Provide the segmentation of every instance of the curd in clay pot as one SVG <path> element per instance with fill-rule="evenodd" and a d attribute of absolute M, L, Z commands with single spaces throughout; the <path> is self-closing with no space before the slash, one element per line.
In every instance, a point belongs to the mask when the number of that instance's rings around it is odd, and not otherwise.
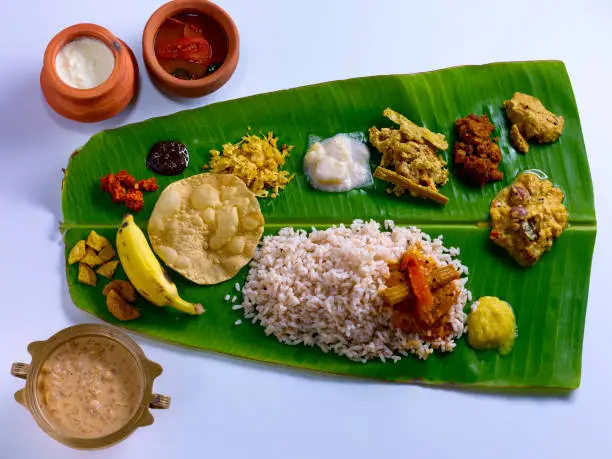
<path fill-rule="evenodd" d="M 61 31 L 51 40 L 46 49 L 40 79 L 43 94 L 48 104 L 59 114 L 72 120 L 84 122 L 95 122 L 107 119 L 121 112 L 136 95 L 138 86 L 138 68 L 131 49 L 108 30 L 94 24 L 77 24 Z"/>

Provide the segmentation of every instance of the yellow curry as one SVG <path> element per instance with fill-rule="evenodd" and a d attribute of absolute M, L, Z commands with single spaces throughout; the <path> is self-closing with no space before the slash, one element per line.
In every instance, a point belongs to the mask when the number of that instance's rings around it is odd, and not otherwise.
<path fill-rule="evenodd" d="M 563 192 L 552 184 L 549 180 L 541 179 L 534 173 L 528 172 L 518 176 L 514 184 L 501 190 L 491 203 L 490 212 L 492 223 L 490 238 L 494 243 L 506 249 L 521 266 L 528 267 L 533 266 L 539 259 L 544 252 L 550 250 L 554 241 L 563 231 L 567 227 L 568 213 L 562 202 L 564 197 Z"/>

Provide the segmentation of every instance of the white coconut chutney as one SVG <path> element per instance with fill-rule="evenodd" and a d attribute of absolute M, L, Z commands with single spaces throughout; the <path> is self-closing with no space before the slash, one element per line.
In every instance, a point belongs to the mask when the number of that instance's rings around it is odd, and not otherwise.
<path fill-rule="evenodd" d="M 312 186 L 323 191 L 334 192 L 346 191 L 368 185 L 373 181 L 369 163 L 370 153 L 366 145 L 352 135 L 344 134 L 338 134 L 333 137 L 314 143 L 306 154 L 304 160 L 304 170 Z"/>

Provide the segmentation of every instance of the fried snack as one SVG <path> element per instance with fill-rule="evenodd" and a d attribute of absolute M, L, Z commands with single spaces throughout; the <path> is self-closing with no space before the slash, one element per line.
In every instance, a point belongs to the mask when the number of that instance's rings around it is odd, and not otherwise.
<path fill-rule="evenodd" d="M 138 309 L 131 305 L 113 289 L 111 289 L 106 296 L 106 303 L 109 311 L 116 319 L 123 321 L 134 320 L 140 316 Z"/>
<path fill-rule="evenodd" d="M 564 117 L 558 116 L 547 110 L 540 100 L 530 95 L 517 92 L 512 98 L 504 103 L 507 115 L 512 124 L 510 132 L 512 143 L 519 152 L 526 153 L 529 151 L 529 146 L 528 141 L 533 138 L 539 143 L 549 143 L 554 142 L 561 136 L 564 126 Z"/>
<path fill-rule="evenodd" d="M 83 263 L 79 263 L 78 275 L 77 280 L 82 283 L 92 286 L 96 286 L 97 282 L 97 277 L 95 273 L 91 267 Z"/>
<path fill-rule="evenodd" d="M 113 259 L 116 255 L 116 253 L 113 247 L 109 244 L 101 250 L 98 254 L 99 257 L 102 261 L 102 263 L 105 263 Z"/>
<path fill-rule="evenodd" d="M 96 273 L 105 277 L 111 280 L 118 266 L 119 262 L 120 261 L 116 260 L 114 261 L 109 261 L 100 266 L 97 270 Z"/>
<path fill-rule="evenodd" d="M 497 181 L 503 179 L 503 173 L 497 169 L 501 160 L 501 151 L 499 147 L 490 137 L 495 128 L 486 115 L 478 116 L 474 114 L 456 120 L 455 125 L 459 138 L 453 148 L 455 168 L 457 175 L 464 180 L 474 185 L 481 186 L 488 182 Z"/>
<path fill-rule="evenodd" d="M 89 234 L 86 242 L 87 246 L 93 248 L 97 252 L 98 252 L 110 244 L 109 240 L 105 237 L 98 234 L 92 230 Z"/>
<path fill-rule="evenodd" d="M 73 264 L 80 261 L 85 257 L 86 253 L 86 244 L 85 240 L 79 240 L 73 247 L 70 251 L 68 257 L 68 264 Z"/>
<path fill-rule="evenodd" d="M 383 128 L 371 127 L 369 131 L 370 142 L 382 153 L 380 167 L 393 171 L 416 185 L 427 188 L 436 193 L 438 192 L 437 187 L 446 184 L 448 180 L 448 170 L 445 166 L 446 162 L 437 154 L 438 150 L 448 150 L 448 144 L 442 134 L 434 133 L 425 128 L 418 126 L 399 113 L 388 108 L 384 110 L 383 115 L 400 126 L 399 128 Z M 413 187 L 391 182 L 394 184 L 393 191 L 398 197 L 408 191 L 413 196 L 431 198 Z"/>
<path fill-rule="evenodd" d="M 89 247 L 87 247 L 86 250 L 86 255 L 82 258 L 81 263 L 85 264 L 93 268 L 94 267 L 101 265 L 103 262 L 100 258 L 96 252 L 96 251 Z"/>
<path fill-rule="evenodd" d="M 200 174 L 173 183 L 164 190 L 158 200 L 149 221 L 148 234 L 154 251 L 168 266 L 197 284 L 215 284 L 234 277 L 242 267 L 250 261 L 263 231 L 264 220 L 257 198 L 237 176 L 226 174 Z"/>
<path fill-rule="evenodd" d="M 122 298 L 129 302 L 133 303 L 138 300 L 138 295 L 136 291 L 132 285 L 129 281 L 121 280 L 113 280 L 104 287 L 103 291 L 103 295 L 107 295 L 112 289 L 119 293 Z"/>
<path fill-rule="evenodd" d="M 257 197 L 263 198 L 268 197 L 275 198 L 280 190 L 284 188 L 294 176 L 285 170 L 280 170 L 285 164 L 287 158 L 293 147 L 282 144 L 280 151 L 277 146 L 278 140 L 271 132 L 266 136 L 262 138 L 255 135 L 246 135 L 236 144 L 226 143 L 223 147 L 223 152 L 216 150 L 210 150 L 211 158 L 209 164 L 202 169 L 215 173 L 237 175 Z M 270 195 L 269 189 L 273 191 Z"/>

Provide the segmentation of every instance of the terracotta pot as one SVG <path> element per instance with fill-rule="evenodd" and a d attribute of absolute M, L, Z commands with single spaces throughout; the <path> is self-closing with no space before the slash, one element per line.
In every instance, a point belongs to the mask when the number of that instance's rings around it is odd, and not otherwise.
<path fill-rule="evenodd" d="M 123 110 L 136 95 L 138 86 L 138 71 L 137 64 L 132 51 L 128 46 L 106 29 L 97 25 L 84 23 L 75 25 L 62 30 L 51 40 L 46 49 L 41 72 L 40 81 L 43 94 L 48 104 L 59 114 L 72 120 L 84 122 L 95 122 L 110 118 Z M 109 78 L 98 86 L 90 89 L 80 89 L 70 86 L 62 81 L 56 70 L 55 62 L 57 54 L 67 43 L 81 37 L 89 37 L 98 39 L 105 43 L 113 53 L 115 60 L 115 66 Z"/>
<path fill-rule="evenodd" d="M 229 15 L 220 7 L 206 0 L 176 0 L 165 4 L 155 11 L 148 21 L 144 29 L 142 46 L 144 61 L 150 76 L 155 85 L 162 91 L 168 94 L 184 97 L 201 97 L 218 89 L 228 81 L 234 72 L 239 58 L 239 35 L 236 25 Z M 155 55 L 154 42 L 158 29 L 168 18 L 184 12 L 190 12 L 208 16 L 222 27 L 228 40 L 228 50 L 226 58 L 220 68 L 213 73 L 197 80 L 185 80 L 175 77 L 166 71 L 159 63 Z"/>

